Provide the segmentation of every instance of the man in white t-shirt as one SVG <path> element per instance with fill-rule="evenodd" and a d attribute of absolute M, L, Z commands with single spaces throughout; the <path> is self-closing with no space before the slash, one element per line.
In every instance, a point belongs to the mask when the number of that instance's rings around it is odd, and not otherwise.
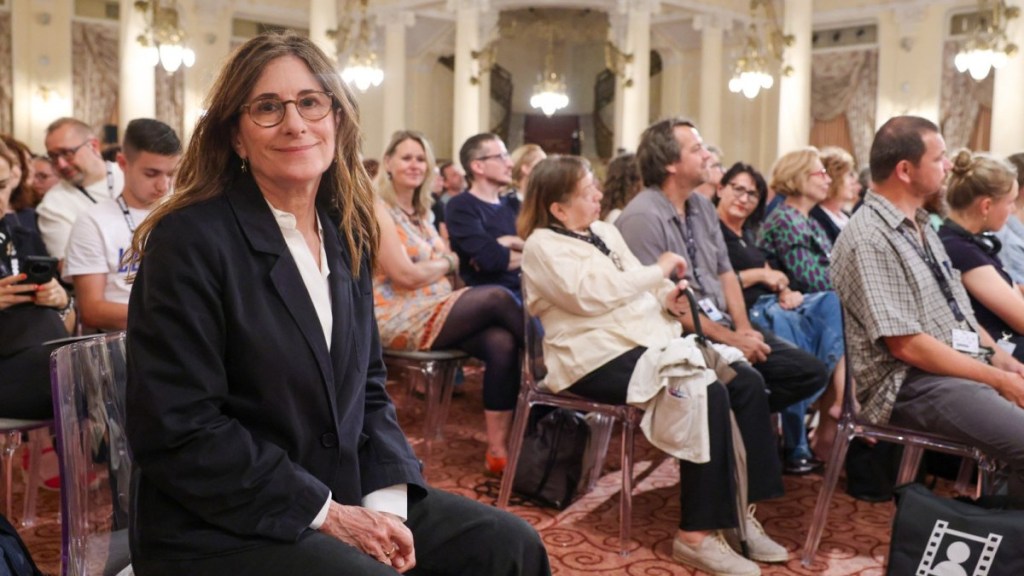
<path fill-rule="evenodd" d="M 54 121 L 47 129 L 45 140 L 46 152 L 62 180 L 49 190 L 37 208 L 38 226 L 49 254 L 58 258 L 63 258 L 72 226 L 80 213 L 104 200 L 111 200 L 120 194 L 124 181 L 122 172 L 117 164 L 105 162 L 101 155 L 100 144 L 91 127 L 80 120 L 66 117 Z"/>
<path fill-rule="evenodd" d="M 127 322 L 127 307 L 131 286 L 127 279 L 136 266 L 124 263 L 124 255 L 129 252 L 134 230 L 170 191 L 181 154 L 181 143 L 174 131 L 165 123 L 152 119 L 135 119 L 128 124 L 117 161 L 125 176 L 124 191 L 112 200 L 104 200 L 89 208 L 80 215 L 71 230 L 63 273 L 65 279 L 73 281 L 82 322 L 87 326 L 103 330 L 124 330 Z"/>

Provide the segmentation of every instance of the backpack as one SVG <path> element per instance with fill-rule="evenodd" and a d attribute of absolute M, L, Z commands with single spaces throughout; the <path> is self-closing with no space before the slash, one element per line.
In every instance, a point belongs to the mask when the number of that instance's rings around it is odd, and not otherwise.
<path fill-rule="evenodd" d="M 23 541 L 16 530 L 4 516 L 0 514 L 0 576 L 42 576 Z"/>

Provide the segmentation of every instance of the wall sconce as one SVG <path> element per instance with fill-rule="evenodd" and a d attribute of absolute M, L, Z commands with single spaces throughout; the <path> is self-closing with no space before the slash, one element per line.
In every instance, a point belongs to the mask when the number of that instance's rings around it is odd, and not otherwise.
<path fill-rule="evenodd" d="M 611 40 L 606 40 L 605 45 L 605 66 L 617 76 L 624 79 L 623 86 L 628 88 L 633 86 L 633 80 L 628 74 L 628 68 L 633 62 L 635 56 L 631 53 L 626 53 L 619 49 Z"/>
<path fill-rule="evenodd" d="M 70 110 L 70 102 L 68 98 L 63 97 L 59 91 L 49 86 L 41 85 L 36 90 L 32 96 L 32 100 L 33 116 L 43 118 L 57 118 L 68 114 Z"/>
<path fill-rule="evenodd" d="M 497 44 L 496 40 L 490 40 L 482 49 L 471 51 L 470 56 L 475 62 L 476 71 L 470 78 L 471 85 L 478 85 L 483 75 L 488 73 L 494 68 L 497 58 Z"/>

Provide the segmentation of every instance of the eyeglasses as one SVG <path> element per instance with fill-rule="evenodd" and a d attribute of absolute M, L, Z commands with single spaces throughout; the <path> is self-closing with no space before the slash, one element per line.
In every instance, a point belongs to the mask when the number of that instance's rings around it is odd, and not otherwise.
<path fill-rule="evenodd" d="M 822 169 L 815 171 L 810 172 L 809 175 L 812 176 L 819 176 L 823 178 L 827 177 L 828 173 L 826 169 L 822 168 Z"/>
<path fill-rule="evenodd" d="M 759 192 L 755 189 L 750 189 L 732 182 L 727 185 L 735 191 L 740 199 L 744 199 L 748 198 L 756 202 L 759 200 L 760 196 Z"/>
<path fill-rule="evenodd" d="M 497 159 L 499 158 L 503 160 L 509 160 L 511 157 L 510 153 L 506 152 L 501 153 L 493 154 L 477 157 L 475 160 L 485 161 L 493 159 Z"/>
<path fill-rule="evenodd" d="M 246 111 L 253 122 L 258 126 L 268 128 L 276 126 L 284 120 L 286 105 L 290 103 L 295 105 L 296 110 L 301 117 L 308 121 L 315 121 L 320 120 L 327 116 L 334 107 L 333 93 L 327 92 L 314 91 L 305 93 L 296 99 L 283 101 L 275 97 L 262 97 L 240 107 L 240 111 Z"/>
<path fill-rule="evenodd" d="M 78 145 L 71 148 L 62 148 L 50 151 L 47 151 L 47 156 L 51 162 L 55 164 L 58 159 L 63 159 L 67 162 L 71 162 L 80 149 L 92 141 L 91 137 Z"/>

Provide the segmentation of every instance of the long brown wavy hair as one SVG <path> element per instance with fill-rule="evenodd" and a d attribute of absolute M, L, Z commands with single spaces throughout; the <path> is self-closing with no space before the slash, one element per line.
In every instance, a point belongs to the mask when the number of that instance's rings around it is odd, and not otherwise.
<path fill-rule="evenodd" d="M 260 35 L 248 41 L 235 52 L 223 67 L 207 99 L 206 112 L 198 121 L 179 168 L 175 185 L 175 193 L 141 224 L 134 235 L 132 249 L 135 259 L 142 256 L 149 235 L 164 216 L 186 207 L 221 195 L 241 174 L 242 163 L 232 144 L 241 116 L 241 109 L 265 68 L 272 61 L 283 56 L 294 56 L 305 62 L 324 89 L 334 95 L 334 106 L 339 117 L 334 160 L 321 179 L 317 195 L 317 204 L 324 207 L 339 223 L 339 231 L 347 244 L 352 260 L 353 275 L 358 277 L 362 258 L 368 254 L 372 271 L 379 232 L 374 213 L 372 184 L 360 160 L 361 133 L 358 122 L 358 110 L 354 99 L 325 54 L 310 40 L 289 32 Z"/>

